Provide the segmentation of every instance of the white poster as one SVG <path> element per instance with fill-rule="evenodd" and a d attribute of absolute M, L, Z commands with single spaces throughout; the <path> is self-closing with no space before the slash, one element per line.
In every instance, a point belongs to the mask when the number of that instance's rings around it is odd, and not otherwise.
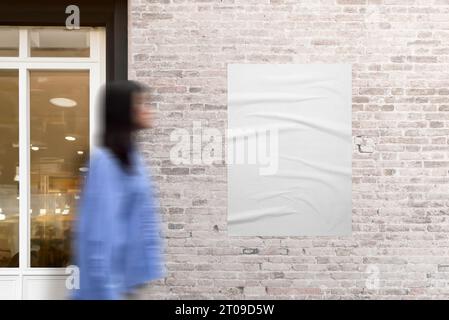
<path fill-rule="evenodd" d="M 338 236 L 351 234 L 352 186 L 351 64 L 229 64 L 228 69 L 228 129 L 227 133 L 228 191 L 228 235 L 233 236 Z"/>

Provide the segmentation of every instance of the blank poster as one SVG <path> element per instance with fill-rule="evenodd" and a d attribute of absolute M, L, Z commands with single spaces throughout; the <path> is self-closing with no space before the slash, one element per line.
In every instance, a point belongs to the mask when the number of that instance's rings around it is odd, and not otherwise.
<path fill-rule="evenodd" d="M 228 184 L 228 235 L 235 236 L 338 236 L 351 235 L 352 167 L 351 86 L 351 64 L 228 64 L 228 119 L 227 142 Z"/>

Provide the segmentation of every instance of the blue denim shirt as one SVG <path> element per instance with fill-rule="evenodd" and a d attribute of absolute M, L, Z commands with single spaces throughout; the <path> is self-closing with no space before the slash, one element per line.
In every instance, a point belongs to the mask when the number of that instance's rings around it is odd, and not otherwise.
<path fill-rule="evenodd" d="M 131 174 L 125 172 L 121 167 L 117 158 L 107 148 L 99 147 L 92 154 L 88 173 L 82 191 L 78 207 L 78 216 L 75 230 L 75 263 L 79 268 L 80 284 L 79 289 L 72 291 L 72 299 L 121 299 L 125 293 L 129 292 L 135 287 L 149 281 L 165 277 L 166 272 L 163 254 L 163 241 L 160 235 L 161 227 L 161 221 L 159 213 L 156 208 L 152 182 L 139 152 L 133 149 L 131 158 L 135 172 Z"/>

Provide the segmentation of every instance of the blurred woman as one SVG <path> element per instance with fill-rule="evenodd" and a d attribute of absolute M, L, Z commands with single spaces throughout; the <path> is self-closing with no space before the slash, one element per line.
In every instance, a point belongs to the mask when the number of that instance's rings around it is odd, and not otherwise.
<path fill-rule="evenodd" d="M 134 289 L 152 280 L 163 278 L 166 271 L 163 258 L 163 243 L 160 234 L 161 220 L 155 204 L 152 182 L 146 169 L 145 164 L 134 139 L 135 132 L 142 129 L 150 128 L 152 124 L 152 111 L 144 101 L 145 87 L 134 81 L 119 81 L 107 84 L 103 93 L 104 128 L 101 146 L 97 147 L 91 155 L 89 169 L 81 194 L 78 210 L 78 218 L 75 230 L 75 263 L 79 268 L 80 282 L 72 297 L 76 299 L 121 299 L 134 292 Z"/>

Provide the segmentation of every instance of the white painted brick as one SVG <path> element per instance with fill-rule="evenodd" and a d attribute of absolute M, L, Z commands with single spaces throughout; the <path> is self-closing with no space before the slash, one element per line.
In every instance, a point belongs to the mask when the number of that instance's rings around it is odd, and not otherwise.
<path fill-rule="evenodd" d="M 409 0 L 337 0 L 333 1 L 255 0 L 220 0 L 200 1 L 178 0 L 130 0 L 129 77 L 144 82 L 152 88 L 152 101 L 159 111 L 155 129 L 138 135 L 158 187 L 167 243 L 166 255 L 169 277 L 144 289 L 140 297 L 147 299 L 271 298 L 276 299 L 372 299 L 449 298 L 449 157 L 447 139 L 449 132 L 449 34 L 446 27 L 449 16 L 449 2 L 445 0 L 417 1 L 412 7 Z M 353 236 L 337 238 L 273 237 L 249 237 L 229 238 L 226 229 L 226 167 L 174 166 L 169 162 L 170 132 L 176 128 L 191 129 L 193 120 L 201 120 L 207 125 L 226 130 L 227 63 L 352 63 L 353 72 Z M 372 290 L 365 287 L 372 267 L 379 271 L 380 288 Z"/>

